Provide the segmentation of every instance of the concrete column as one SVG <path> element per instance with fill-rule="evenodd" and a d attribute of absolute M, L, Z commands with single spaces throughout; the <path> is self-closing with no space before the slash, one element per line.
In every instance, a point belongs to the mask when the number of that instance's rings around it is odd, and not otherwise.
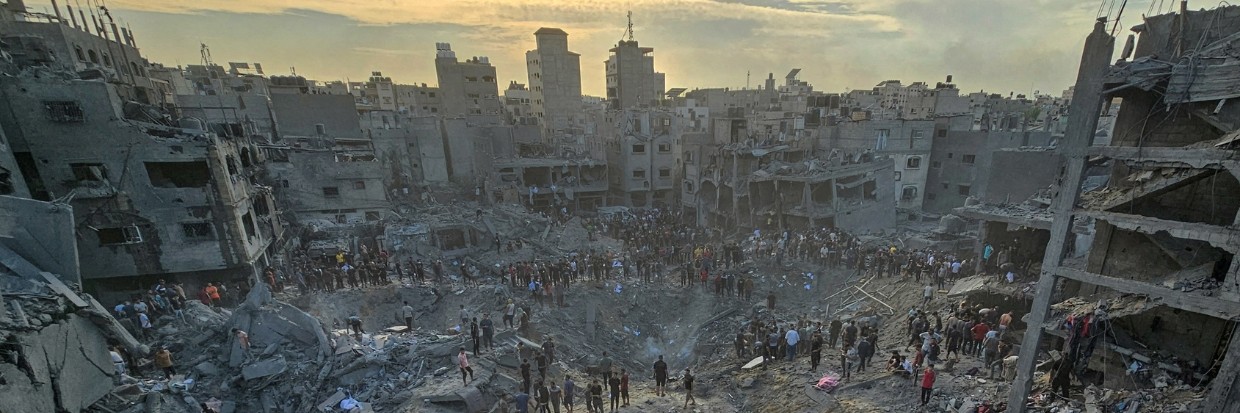
<path fill-rule="evenodd" d="M 1027 322 L 1029 326 L 1023 339 L 1017 367 L 1017 375 L 1009 395 L 1008 405 L 1013 413 L 1023 413 L 1032 384 L 1038 350 L 1056 282 L 1056 272 L 1068 250 L 1067 238 L 1071 236 L 1074 214 L 1074 206 L 1077 202 L 1083 178 L 1088 149 L 1092 142 L 1102 105 L 1102 79 L 1109 69 L 1114 46 L 1114 38 L 1107 34 L 1104 21 L 1097 21 L 1093 31 L 1086 39 L 1075 89 L 1074 100 L 1069 110 L 1069 124 L 1064 138 L 1058 149 L 1065 157 L 1067 167 L 1051 209 L 1057 219 L 1052 224 L 1050 240 L 1045 253 L 1040 277 Z"/>
<path fill-rule="evenodd" d="M 1202 411 L 1214 412 L 1236 413 L 1240 411 L 1240 385 L 1240 347 L 1240 329 L 1236 329 L 1232 334 L 1220 369 L 1212 383 L 1206 399 L 1202 405 Z"/>
<path fill-rule="evenodd" d="M 982 259 L 985 247 L 988 237 L 988 221 L 980 220 L 978 226 L 978 241 L 975 246 L 974 251 L 977 258 L 975 263 L 974 274 L 982 274 L 983 270 L 984 262 Z"/>

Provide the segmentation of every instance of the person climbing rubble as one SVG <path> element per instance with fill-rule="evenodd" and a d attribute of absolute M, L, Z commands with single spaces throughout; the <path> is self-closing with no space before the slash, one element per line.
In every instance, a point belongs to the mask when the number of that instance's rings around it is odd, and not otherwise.
<path fill-rule="evenodd" d="M 457 358 L 459 367 L 462 375 L 463 385 L 468 385 L 468 383 L 474 379 L 474 373 L 467 356 L 464 347 L 460 347 Z"/>
<path fill-rule="evenodd" d="M 413 329 L 413 324 L 415 313 L 414 309 L 409 304 L 407 301 L 404 301 L 401 309 L 402 315 L 406 323 L 406 326 L 410 333 Z"/>
<path fill-rule="evenodd" d="M 693 389 L 695 377 L 691 373 L 690 369 L 686 368 L 682 381 L 684 384 L 686 395 L 685 403 L 683 408 L 687 409 L 690 404 L 696 405 L 696 401 L 693 395 Z"/>

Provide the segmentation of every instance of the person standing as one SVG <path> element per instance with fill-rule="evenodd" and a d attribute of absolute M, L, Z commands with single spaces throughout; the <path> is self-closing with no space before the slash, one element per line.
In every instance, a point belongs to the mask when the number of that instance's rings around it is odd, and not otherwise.
<path fill-rule="evenodd" d="M 823 341 L 821 332 L 820 330 L 814 332 L 811 337 L 810 346 L 810 353 L 811 371 L 815 371 L 821 359 L 821 352 Z"/>
<path fill-rule="evenodd" d="M 476 356 L 480 351 L 481 341 L 481 331 L 478 322 L 477 318 L 473 318 L 469 324 L 470 328 L 470 334 L 473 345 L 473 352 Z"/>
<path fill-rule="evenodd" d="M 668 376 L 667 365 L 664 361 L 662 355 L 660 355 L 655 363 L 653 367 L 654 371 L 654 376 L 656 383 L 656 394 L 661 397 L 666 395 L 666 384 Z"/>
<path fill-rule="evenodd" d="M 478 323 L 482 331 L 482 335 L 483 345 L 489 350 L 493 350 L 493 341 L 494 327 L 493 322 L 490 318 L 489 311 L 483 314 L 483 319 Z"/>
<path fill-rule="evenodd" d="M 571 377 L 566 375 L 565 378 L 563 390 L 563 403 L 566 409 L 567 413 L 573 413 L 574 403 L 575 383 L 571 379 Z"/>
<path fill-rule="evenodd" d="M 686 392 L 686 397 L 684 407 L 686 410 L 691 401 L 693 405 L 696 405 L 696 401 L 693 396 L 693 389 L 694 377 L 691 373 L 689 368 L 686 368 L 683 380 Z"/>
<path fill-rule="evenodd" d="M 539 413 L 550 413 L 549 409 L 550 393 L 548 388 L 541 379 L 537 384 L 536 393 L 536 399 L 538 406 L 536 411 Z"/>
<path fill-rule="evenodd" d="M 514 321 L 516 309 L 516 306 L 512 299 L 509 299 L 505 308 L 505 312 L 502 320 L 506 327 L 510 329 L 515 329 L 514 325 Z"/>
<path fill-rule="evenodd" d="M 457 356 L 460 369 L 462 375 L 463 385 L 468 385 L 468 382 L 474 379 L 473 371 L 468 360 L 464 347 L 460 347 L 458 356 Z"/>
<path fill-rule="evenodd" d="M 603 410 L 602 398 L 603 386 L 596 377 L 592 382 L 588 389 L 590 398 L 587 407 L 588 411 L 597 412 L 601 413 Z"/>
<path fill-rule="evenodd" d="M 936 378 L 936 373 L 933 364 L 928 363 L 923 373 L 921 381 L 921 391 L 920 404 L 924 406 L 929 403 L 931 394 L 933 389 Z"/>
<path fill-rule="evenodd" d="M 529 394 L 523 392 L 519 392 L 514 399 L 518 413 L 528 413 L 528 403 L 530 398 Z"/>
<path fill-rule="evenodd" d="M 869 360 L 873 355 L 874 349 L 866 337 L 862 337 L 858 343 L 857 348 L 858 357 L 857 372 L 865 372 Z"/>
<path fill-rule="evenodd" d="M 791 325 L 785 335 L 785 339 L 787 343 L 786 349 L 787 359 L 790 362 L 794 361 L 796 354 L 796 346 L 800 339 L 800 336 L 796 329 L 796 325 Z"/>
<path fill-rule="evenodd" d="M 621 373 L 620 382 L 620 390 L 622 401 L 623 402 L 622 407 L 629 407 L 629 385 L 630 375 L 628 374 L 626 369 L 622 369 Z"/>
<path fill-rule="evenodd" d="M 161 347 L 154 355 L 154 362 L 164 373 L 166 380 L 171 380 L 176 373 L 171 354 L 167 347 Z"/>
<path fill-rule="evenodd" d="M 607 382 L 609 389 L 610 412 L 614 412 L 619 407 L 620 401 L 620 386 L 621 382 L 619 377 L 614 373 L 609 375 Z"/>
<path fill-rule="evenodd" d="M 562 389 L 555 383 L 553 381 L 549 390 L 550 398 L 550 402 L 553 408 L 553 413 L 560 413 L 560 407 L 562 395 Z"/>
<path fill-rule="evenodd" d="M 413 329 L 414 309 L 405 301 L 403 306 L 401 310 L 408 329 L 411 334 Z"/>

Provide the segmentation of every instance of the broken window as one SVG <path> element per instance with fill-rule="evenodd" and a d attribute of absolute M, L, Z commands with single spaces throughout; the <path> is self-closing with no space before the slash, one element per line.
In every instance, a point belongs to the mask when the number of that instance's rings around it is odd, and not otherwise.
<path fill-rule="evenodd" d="M 958 191 L 959 195 L 967 196 L 970 195 L 970 191 L 971 187 L 970 185 L 958 185 Z"/>
<path fill-rule="evenodd" d="M 242 216 L 242 221 L 245 232 L 248 237 L 252 238 L 256 236 L 256 228 L 252 213 L 247 213 Z"/>
<path fill-rule="evenodd" d="M 366 189 L 366 183 L 363 181 L 358 180 L 360 181 L 353 181 L 352 185 L 354 190 L 362 190 Z"/>
<path fill-rule="evenodd" d="M 661 153 L 667 153 L 671 152 L 672 146 L 671 144 L 667 143 L 661 143 L 659 144 L 658 145 L 658 151 Z"/>
<path fill-rule="evenodd" d="M 211 223 L 207 222 L 196 222 L 192 223 L 182 223 L 181 225 L 185 238 L 190 239 L 208 239 L 213 237 L 213 229 Z"/>
<path fill-rule="evenodd" d="M 289 188 L 290 186 L 289 181 L 287 180 L 280 180 L 282 188 Z"/>
<path fill-rule="evenodd" d="M 659 173 L 659 178 L 669 178 L 671 175 L 671 170 L 668 168 L 660 168 Z"/>
<path fill-rule="evenodd" d="M 76 182 L 103 182 L 107 181 L 107 177 L 106 170 L 103 164 L 97 163 L 72 163 L 70 166 Z"/>
<path fill-rule="evenodd" d="M 976 157 L 975 155 L 971 155 L 965 154 L 967 155 L 962 155 L 961 161 L 962 163 L 971 165 L 975 163 Z"/>
<path fill-rule="evenodd" d="M 633 154 L 644 154 L 645 152 L 645 145 L 643 144 L 634 144 L 631 148 Z"/>
<path fill-rule="evenodd" d="M 235 159 L 230 155 L 225 158 L 227 170 L 229 175 L 237 175 L 237 168 Z"/>
<path fill-rule="evenodd" d="M 907 200 L 912 200 L 916 198 L 918 189 L 915 185 L 907 185 L 902 188 L 902 199 Z"/>
<path fill-rule="evenodd" d="M 48 120 L 55 122 L 66 123 L 77 123 L 84 122 L 84 113 L 78 102 L 74 101 L 45 101 L 44 103 Z"/>
<path fill-rule="evenodd" d="M 379 221 L 380 219 L 380 213 L 376 211 L 369 211 L 365 213 L 365 220 L 369 222 L 372 221 Z"/>
<path fill-rule="evenodd" d="M 207 186 L 211 178 L 209 167 L 205 161 L 193 161 L 189 162 L 148 162 L 144 163 L 151 185 L 157 188 L 201 188 Z"/>
<path fill-rule="evenodd" d="M 646 174 L 646 171 L 638 169 L 639 170 L 636 170 L 632 171 L 632 177 L 635 179 L 640 179 L 645 178 Z"/>
<path fill-rule="evenodd" d="M 139 243 L 143 241 L 141 232 L 135 224 L 130 226 L 110 228 L 99 228 L 95 229 L 101 245 L 117 245 Z"/>
<path fill-rule="evenodd" d="M 919 169 L 920 167 L 921 157 L 914 156 L 907 158 L 906 163 L 906 169 Z"/>
<path fill-rule="evenodd" d="M 329 198 L 339 198 L 339 191 L 338 187 L 323 187 L 322 190 L 324 197 Z"/>

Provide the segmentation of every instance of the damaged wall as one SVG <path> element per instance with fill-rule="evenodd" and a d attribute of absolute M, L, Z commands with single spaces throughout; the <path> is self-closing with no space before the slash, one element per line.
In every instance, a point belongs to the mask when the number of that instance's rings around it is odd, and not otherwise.
<path fill-rule="evenodd" d="M 94 324 L 80 316 L 70 314 L 61 321 L 36 330 L 11 333 L 6 339 L 5 349 L 17 357 L 17 364 L 12 364 L 9 358 L 0 359 L 0 375 L 6 380 L 0 381 L 0 394 L 4 395 L 3 410 L 17 412 L 82 411 L 112 390 L 114 370 L 107 348 L 107 339 Z"/>
<path fill-rule="evenodd" d="M 0 244 L 19 255 L 24 259 L 40 269 L 60 275 L 67 283 L 81 283 L 79 263 L 77 259 L 64 259 L 64 257 L 78 257 L 77 246 L 74 231 L 73 209 L 70 205 L 48 203 L 34 200 L 0 195 Z"/>
<path fill-rule="evenodd" d="M 283 135 L 302 136 L 326 136 L 336 138 L 363 138 L 353 95 L 301 94 L 275 94 L 270 97 L 273 111 Z M 321 124 L 323 131 L 318 131 Z"/>
<path fill-rule="evenodd" d="M 383 181 L 386 175 L 382 163 L 373 160 L 355 161 L 345 161 L 331 151 L 291 151 L 287 162 L 271 163 L 268 169 L 272 179 L 279 183 L 282 198 L 288 205 L 289 209 L 297 213 L 300 220 L 325 219 L 338 223 L 376 221 L 382 218 L 382 213 L 391 207 Z"/>
<path fill-rule="evenodd" d="M 0 91 L 13 109 L 0 114 L 0 125 L 13 134 L 14 148 L 30 161 L 22 169 L 27 181 L 49 199 L 72 195 L 79 255 L 83 280 L 245 268 L 258 259 L 281 228 L 263 188 L 252 181 L 252 174 L 259 166 L 247 141 L 223 139 L 162 126 L 122 120 L 121 103 L 113 86 L 103 82 L 25 76 L 4 78 Z M 52 116 L 52 107 L 74 108 L 73 116 Z"/>

